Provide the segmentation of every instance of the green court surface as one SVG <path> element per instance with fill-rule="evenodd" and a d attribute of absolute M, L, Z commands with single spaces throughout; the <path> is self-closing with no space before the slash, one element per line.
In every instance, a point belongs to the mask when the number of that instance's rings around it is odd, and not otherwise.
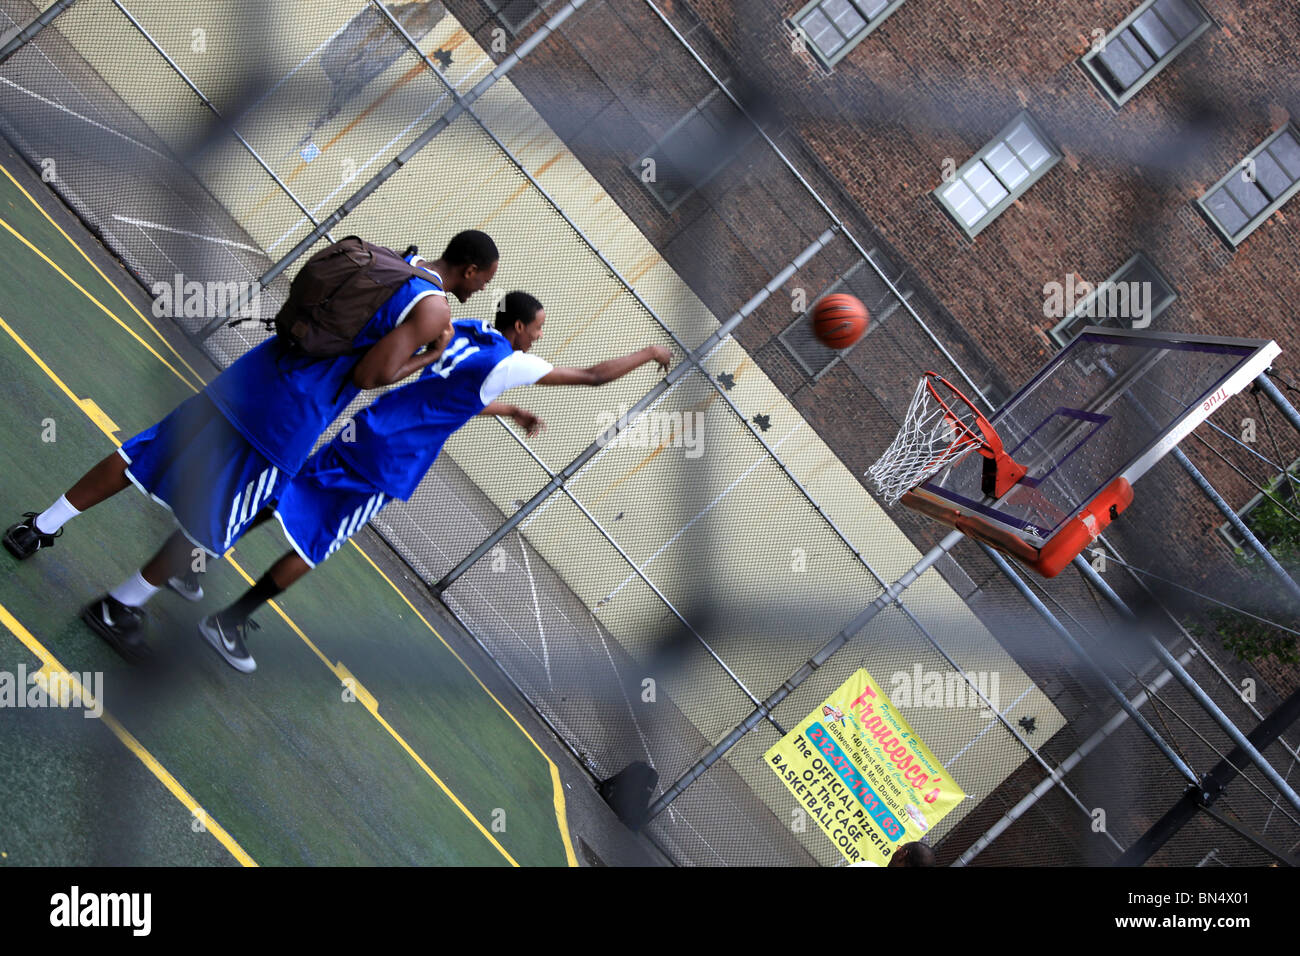
<path fill-rule="evenodd" d="M 195 606 L 166 591 L 149 602 L 149 634 L 164 660 L 152 670 L 131 669 L 79 621 L 79 609 L 139 566 L 174 526 L 165 511 L 130 488 L 70 523 L 55 547 L 21 564 L 0 550 L 0 672 L 34 671 L 51 659 L 70 672 L 101 672 L 105 719 L 87 719 L 77 710 L 0 708 L 0 865 L 313 864 L 574 865 L 557 769 L 436 633 L 437 619 L 419 613 L 358 547 L 348 546 L 284 596 L 279 612 L 264 608 L 249 642 L 259 667 L 250 677 L 235 673 L 199 640 L 194 627 L 200 616 L 231 601 L 288 548 L 274 523 L 255 530 L 205 577 L 206 600 Z M 153 424 L 191 393 L 192 371 L 148 326 L 169 321 L 138 314 L 78 250 L 95 242 L 83 229 L 62 233 L 8 176 L 0 176 L 0 369 L 9 406 L 0 421 L 4 476 L 0 517 L 6 525 L 24 511 L 43 509 L 118 442 Z M 26 170 L 13 168 L 18 183 L 31 180 Z M 125 272 L 108 273 L 126 289 Z"/>

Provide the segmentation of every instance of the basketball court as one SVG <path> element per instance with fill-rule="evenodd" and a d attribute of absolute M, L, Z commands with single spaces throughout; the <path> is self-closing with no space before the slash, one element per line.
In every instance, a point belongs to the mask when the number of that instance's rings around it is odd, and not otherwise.
<path fill-rule="evenodd" d="M 346 549 L 291 592 L 253 637 L 257 679 L 237 680 L 191 635 L 199 613 L 164 594 L 152 603 L 152 633 L 177 647 L 162 692 L 124 669 L 75 619 L 81 604 L 127 572 L 170 529 L 162 513 L 131 493 L 76 521 L 54 551 L 10 573 L 0 591 L 12 652 L 109 677 L 104 698 L 122 733 L 70 715 L 41 725 L 43 751 L 0 794 L 21 809 L 13 832 L 45 862 L 150 862 L 575 864 L 559 768 L 606 778 L 628 739 L 666 784 L 685 771 L 839 630 L 927 555 L 818 435 L 810 409 L 794 405 L 737 338 L 728 335 L 647 409 L 669 421 L 699 421 L 705 451 L 694 458 L 668 440 L 611 442 L 441 593 L 447 609 L 506 670 L 517 696 L 509 707 L 460 659 L 438 632 L 458 626 L 409 594 L 441 579 L 591 444 L 603 418 L 635 404 L 657 381 L 647 369 L 598 390 L 530 390 L 510 396 L 549 423 L 536 441 L 484 420 L 457 433 L 411 503 L 394 503 L 374 524 L 385 541 Z M 123 15 L 101 3 L 76 4 L 58 19 L 59 35 L 10 61 L 41 82 L 0 82 L 0 107 L 30 117 L 15 134 L 23 150 L 86 172 L 121 149 L 139 177 L 93 205 L 100 231 L 136 277 L 204 276 L 251 283 L 493 71 L 494 60 L 438 2 L 388 4 L 409 42 L 365 4 L 329 0 L 296 17 L 296 5 L 193 3 L 182 18 L 163 0 L 133 0 L 131 14 L 222 113 L 240 115 L 237 142 Z M 455 319 L 487 316 L 495 293 L 526 288 L 547 306 L 547 333 L 535 351 L 555 365 L 585 366 L 644 344 L 668 346 L 677 365 L 730 317 L 712 313 L 507 77 L 451 122 L 330 232 L 430 252 L 463 227 L 488 230 L 503 252 L 496 282 L 476 300 L 452 306 Z M 1101 500 L 1105 522 L 1124 519 L 1107 492 L 1121 478 L 1140 497 L 1140 477 L 1228 397 L 1248 385 L 1278 354 L 1272 344 L 1104 331 L 1089 330 L 986 419 L 1024 475 L 989 496 L 979 438 L 944 452 L 976 420 L 964 412 L 921 419 L 927 475 L 898 489 L 906 506 L 1032 564 L 1084 509 Z M 803 683 L 664 814 L 673 837 L 706 862 L 841 861 L 833 846 L 785 832 L 794 801 L 775 781 L 762 755 L 860 666 L 881 681 L 918 671 L 1000 675 L 995 708 L 914 707 L 906 715 L 968 797 L 930 833 L 941 841 L 1069 722 L 973 609 L 959 568 L 923 574 L 834 660 Z M 77 250 L 94 241 L 87 230 L 55 228 L 13 178 L 0 181 L 9 279 L 0 278 L 1 357 L 34 421 L 12 416 L 0 441 L 15 464 L 41 456 L 40 469 L 17 469 L 7 486 L 10 511 L 42 507 L 116 443 L 155 422 L 212 374 L 209 365 L 147 311 L 128 274 L 98 275 Z M 211 606 L 231 600 L 285 549 L 277 530 L 254 532 L 211 577 Z M 836 235 L 824 255 L 771 292 L 774 298 L 841 286 L 831 264 L 857 255 Z M 227 362 L 265 336 L 259 322 L 217 326 L 206 347 Z M 94 754 L 113 800 L 92 803 L 68 778 Z M 123 801 L 148 808 L 131 840 L 85 835 L 107 832 Z M 283 277 L 262 294 L 266 315 L 279 306 Z M 237 49 L 264 66 L 251 77 L 237 69 Z M 645 679 L 658 681 L 660 707 L 644 707 Z M 38 443 L 44 418 L 57 422 L 58 442 Z M 25 22 L 27 4 L 5 0 L 12 23 Z M 179 317 L 185 331 L 198 334 L 211 317 Z M 704 813 L 732 828 L 717 834 L 699 826 Z M 77 319 L 56 328 L 42 319 L 54 309 Z M 0 752 L 30 752 L 0 733 Z M 189 828 L 198 811 L 220 825 L 216 827 Z M 517 717 L 523 697 L 541 713 Z"/>
<path fill-rule="evenodd" d="M 5 553 L 3 668 L 102 674 L 103 719 L 87 719 L 77 711 L 5 710 L 6 812 L 0 846 L 12 864 L 390 864 L 561 865 L 574 861 L 557 767 L 442 639 L 437 630 L 448 624 L 411 604 L 390 576 L 358 548 L 349 548 L 320 572 L 320 594 L 288 595 L 258 633 L 259 675 L 239 680 L 195 636 L 196 609 L 163 595 L 151 608 L 150 636 L 165 652 L 160 674 L 134 672 L 79 622 L 79 607 L 128 571 L 171 527 L 162 511 L 131 490 L 69 528 L 57 548 L 21 566 Z M 152 423 L 191 392 L 178 372 L 204 366 L 186 360 L 157 335 L 124 275 L 111 284 L 81 253 L 93 240 L 62 232 L 7 174 L 0 182 L 1 246 L 13 267 L 0 282 L 0 354 L 19 414 L 6 415 L 0 442 L 12 464 L 6 480 L 8 508 L 39 506 L 122 439 Z M 285 548 L 269 534 L 250 540 L 209 576 L 214 599 L 231 600 Z M 60 312 L 85 317 L 73 341 L 47 319 Z M 340 629 L 338 620 L 355 615 L 362 625 Z M 55 440 L 40 438 L 48 418 Z M 493 831 L 494 813 L 506 828 Z"/>

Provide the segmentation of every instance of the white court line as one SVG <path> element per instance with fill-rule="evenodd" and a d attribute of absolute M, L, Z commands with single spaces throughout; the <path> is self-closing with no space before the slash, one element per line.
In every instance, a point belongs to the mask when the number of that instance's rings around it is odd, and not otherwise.
<path fill-rule="evenodd" d="M 114 215 L 118 218 L 136 226 L 138 233 L 157 253 L 164 260 L 178 273 L 183 271 L 182 267 L 156 242 L 153 236 L 135 221 Z M 162 184 L 168 191 L 170 198 L 176 201 L 179 205 L 186 206 L 193 215 L 197 218 L 203 215 L 202 211 L 191 205 L 185 197 L 175 189 L 168 185 Z M 255 279 L 258 274 L 249 269 L 245 262 L 234 255 L 233 251 L 226 249 L 224 253 L 230 256 L 230 260 L 251 279 Z M 245 342 L 246 345 L 254 344 Z"/>
<path fill-rule="evenodd" d="M 608 660 L 617 680 L 626 705 L 651 766 L 657 771 L 649 745 L 623 683 L 624 675 L 620 673 L 609 649 L 601 628 L 592 611 L 588 609 L 594 627 L 604 649 Z"/>
<path fill-rule="evenodd" d="M 620 673 L 609 649 L 600 625 L 589 607 L 588 612 L 605 652 L 621 692 L 648 761 L 651 768 L 658 772 L 650 746 L 626 690 L 623 680 L 624 676 Z M 676 822 L 678 816 L 671 804 L 666 808 L 671 822 Z"/>
<path fill-rule="evenodd" d="M 543 652 L 543 661 L 549 687 L 553 690 L 553 682 L 549 662 L 549 656 L 546 636 L 542 620 L 535 581 L 528 558 L 524 541 L 522 535 L 518 535 L 518 540 L 524 560 L 525 568 L 529 581 L 532 594 L 536 619 Z"/>
<path fill-rule="evenodd" d="M 181 265 L 171 258 L 154 239 L 152 235 L 140 226 L 136 225 L 138 233 L 157 253 L 160 257 L 166 261 L 177 274 L 183 271 Z M 244 263 L 234 256 L 233 252 L 225 250 L 240 268 L 244 269 L 245 273 L 252 276 L 253 274 Z M 244 335 L 242 330 L 238 330 L 236 333 L 240 342 L 247 348 L 254 344 Z M 227 329 L 232 328 L 227 325 Z"/>
<path fill-rule="evenodd" d="M 569 485 L 580 482 L 587 474 L 617 443 L 617 439 L 600 447 L 596 454 L 576 473 L 565 483 L 564 488 L 569 497 L 576 500 L 577 496 L 569 489 Z M 683 376 L 671 385 L 646 408 L 640 415 L 648 415 L 669 399 L 684 382 L 690 380 L 693 376 Z M 535 519 L 540 518 L 560 495 L 550 494 L 517 526 L 521 529 L 527 529 Z M 620 435 L 635 426 L 630 421 Z"/>
<path fill-rule="evenodd" d="M 144 228 L 151 228 L 161 231 L 234 247 L 259 254 L 265 256 L 264 251 L 259 248 L 227 239 L 207 235 L 152 222 L 114 214 L 113 218 L 122 222 Z"/>
<path fill-rule="evenodd" d="M 511 639 L 527 654 L 534 668 L 541 661 L 534 648 L 509 619 L 504 616 L 498 608 L 499 603 L 485 598 L 482 601 L 482 608 L 491 614 L 500 626 L 490 632 L 481 632 L 485 634 L 491 634 L 496 640 L 482 639 L 485 644 L 500 646 L 503 651 L 510 651 Z M 464 607 L 466 615 L 476 622 L 480 620 L 480 616 L 472 614 L 473 606 L 468 602 L 457 602 Z M 489 650 L 490 656 L 497 661 L 498 655 Z M 483 592 L 476 591 L 481 597 Z M 526 663 L 516 658 L 521 664 Z"/>
<path fill-rule="evenodd" d="M 150 234 L 137 227 L 138 232 L 150 246 L 152 246 L 161 257 L 176 271 L 180 272 L 180 266 L 161 248 Z"/>
<path fill-rule="evenodd" d="M 959 751 L 943 765 L 945 769 L 949 769 L 968 749 L 976 743 L 995 725 L 1000 723 L 995 719 L 990 719 L 989 723 Z M 1029 686 L 1005 709 L 1000 713 L 1003 718 L 1014 709 L 1027 694 L 1036 689 L 1036 685 L 1031 682 Z"/>
<path fill-rule="evenodd" d="M 175 159 L 147 145 L 120 131 L 81 114 L 17 84 L 7 78 L 0 77 L 0 82 L 53 108 L 112 135 L 123 139 L 171 164 L 175 165 Z M 73 85 L 74 92 L 79 92 Z"/>
<path fill-rule="evenodd" d="M 479 599 L 479 607 L 493 616 L 500 625 L 491 631 L 505 644 L 512 638 L 534 661 L 538 660 L 534 647 L 527 641 L 513 623 L 504 617 L 496 606 L 499 594 L 471 585 L 468 590 Z M 723 856 L 687 818 L 670 805 L 667 809 L 670 823 L 685 826 L 703 846 L 721 862 L 727 862 Z M 707 775 L 696 782 L 696 791 L 711 790 L 739 816 L 741 809 L 731 796 Z M 456 493 L 449 483 L 439 481 L 446 495 L 456 501 L 470 519 L 478 523 L 480 528 L 487 529 L 486 525 L 466 500 Z M 568 614 L 567 609 L 554 599 L 548 590 L 548 608 L 552 610 L 570 627 L 576 639 L 585 631 Z M 414 532 L 445 556 L 449 555 L 432 536 L 405 511 L 398 512 Z M 651 766 L 655 766 L 651 748 L 624 690 L 619 684 Z M 664 756 L 691 762 L 691 754 L 680 747 L 680 741 L 674 740 L 663 742 L 668 752 Z M 586 608 L 596 626 L 597 634 L 617 676 L 618 672 L 607 643 L 590 608 Z M 469 626 L 471 632 L 491 626 L 472 613 L 472 608 L 466 607 L 465 612 L 472 622 Z M 679 706 L 679 712 L 685 721 L 694 728 L 695 722 Z M 563 588 L 569 586 L 557 574 L 557 579 Z M 524 569 L 512 558 L 508 559 L 519 570 Z M 756 838 L 765 836 L 750 826 Z M 538 596 L 534 585 L 535 608 L 538 605 Z M 535 580 L 529 565 L 528 572 L 531 581 Z M 745 780 L 733 766 L 731 770 Z M 496 653 L 492 653 L 493 660 L 499 659 Z M 575 602 L 581 603 L 574 594 Z M 588 644 L 593 650 L 595 644 Z M 776 846 L 769 841 L 768 846 Z"/>
<path fill-rule="evenodd" d="M 725 863 L 725 858 L 713 847 L 699 830 L 686 818 L 681 816 L 671 805 L 668 809 L 670 821 L 684 824 L 702 845 L 710 851 L 720 862 Z M 697 791 L 712 788 L 725 800 L 738 816 L 741 808 L 706 775 L 697 782 Z M 518 633 L 509 622 L 502 617 L 492 602 L 485 601 L 485 608 L 497 617 L 514 636 L 519 637 Z M 673 739 L 672 744 L 677 745 L 674 756 L 684 758 L 689 762 L 690 755 L 679 747 L 680 742 Z M 471 624 L 470 629 L 472 634 L 475 625 L 481 626 L 479 619 L 470 614 Z M 569 727 L 569 722 L 557 714 L 557 718 L 565 727 Z M 696 726 L 683 711 L 682 716 L 692 726 Z M 520 643 L 527 647 L 529 646 L 520 637 Z M 475 590 L 480 596 L 486 592 Z M 563 617 L 563 609 L 556 607 Z M 573 623 L 566 616 L 566 622 Z M 578 633 L 576 626 L 574 632 Z"/>
<path fill-rule="evenodd" d="M 529 656 L 535 663 L 540 661 L 533 645 L 529 643 L 517 629 L 511 621 L 504 617 L 497 607 L 498 601 L 490 598 L 487 591 L 470 586 L 471 593 L 480 597 L 483 607 L 492 614 L 502 626 L 491 633 L 499 635 L 499 640 L 503 643 L 509 643 L 505 638 L 512 638 Z M 511 563 L 515 564 L 516 568 L 522 570 L 518 562 L 510 558 Z M 413 526 L 423 534 L 422 528 L 412 522 Z M 466 613 L 469 614 L 470 608 L 466 606 Z M 572 623 L 566 616 L 566 622 Z M 498 656 L 493 654 L 494 660 Z"/>
<path fill-rule="evenodd" d="M 710 502 L 676 532 L 637 569 L 642 572 L 692 526 L 714 507 L 740 483 L 771 457 L 765 451 L 758 459 Z M 604 602 L 608 602 L 614 597 L 638 575 L 633 571 L 625 579 L 604 598 Z M 789 438 L 801 429 L 806 423 L 802 421 L 770 448 L 774 452 Z"/>
<path fill-rule="evenodd" d="M 413 516 L 404 510 L 396 512 L 407 525 L 422 538 L 437 552 L 437 556 L 450 560 L 456 559 L 443 547 L 442 543 L 428 534 L 423 527 L 416 523 Z M 390 516 L 387 520 L 395 532 L 399 531 L 397 524 Z M 433 569 L 427 566 L 428 562 L 421 561 L 427 568 L 430 577 L 434 574 Z M 407 541 L 408 546 L 418 542 Z M 471 518 L 476 517 L 470 513 Z M 414 556 L 411 560 L 417 560 Z"/>
<path fill-rule="evenodd" d="M 129 142 L 172 165 L 176 165 L 175 159 L 122 132 L 88 117 L 15 83 L 7 78 L 0 77 L 0 82 L 57 110 Z M 261 249 L 234 242 L 182 231 L 152 223 L 120 216 L 113 216 L 129 224 L 151 227 L 236 246 L 266 256 Z M 93 106 L 87 95 L 37 47 L 42 56 L 68 85 L 69 91 L 76 94 Z M 169 263 L 176 265 L 162 250 L 157 249 Z"/>
<path fill-rule="evenodd" d="M 523 636 L 510 620 L 506 619 L 497 608 L 497 595 L 480 588 L 471 586 L 469 590 L 479 598 L 480 609 L 489 612 L 500 624 L 493 632 L 506 643 L 511 637 L 535 661 L 539 660 L 533 646 Z M 725 862 L 725 858 L 712 846 L 704 836 L 690 821 L 670 805 L 667 809 L 672 823 L 685 825 L 702 845 L 715 855 L 720 862 Z M 697 788 L 711 789 L 739 815 L 741 807 L 707 775 L 697 782 Z M 573 619 L 568 616 L 567 609 L 555 601 L 548 592 L 548 607 L 552 610 L 571 628 L 574 635 L 579 636 L 582 631 Z M 444 484 L 449 496 L 456 500 L 471 518 L 479 522 L 482 527 L 486 527 L 468 505 L 464 499 L 451 490 L 450 485 Z M 691 754 L 682 749 L 678 740 L 664 741 L 666 746 L 671 744 L 672 753 L 667 756 L 686 759 L 689 763 Z M 472 608 L 466 606 L 465 611 L 471 622 L 470 630 L 481 629 L 488 625 L 472 613 Z M 403 515 L 414 530 L 420 534 L 425 540 L 437 547 L 437 542 L 407 515 Z M 653 758 L 647 741 L 638 723 L 637 730 L 653 767 Z M 693 728 L 695 724 L 687 714 L 679 708 L 679 713 Z M 515 565 L 516 569 L 523 570 L 518 562 L 511 558 L 510 562 Z M 566 583 L 557 576 L 562 586 L 567 587 Z M 588 607 L 588 612 L 595 622 L 594 615 Z M 604 645 L 604 638 L 597 627 L 598 632 Z M 607 644 L 605 644 L 606 655 L 610 654 Z M 497 659 L 497 655 L 492 653 L 493 660 Z M 733 766 L 732 771 L 739 773 Z M 561 721 L 567 725 L 567 721 Z"/>

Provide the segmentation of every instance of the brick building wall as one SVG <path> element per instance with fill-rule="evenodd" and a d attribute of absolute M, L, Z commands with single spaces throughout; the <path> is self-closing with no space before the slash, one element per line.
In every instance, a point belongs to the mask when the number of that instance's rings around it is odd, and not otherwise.
<path fill-rule="evenodd" d="M 955 358 L 993 395 L 1004 398 L 1057 348 L 1046 334 L 1059 320 L 1044 315 L 1044 285 L 1074 275 L 1098 283 L 1140 250 L 1153 261 L 1179 295 L 1151 328 L 1276 339 L 1284 350 L 1277 369 L 1300 383 L 1300 329 L 1291 307 L 1300 298 L 1300 199 L 1281 209 L 1234 251 L 1205 221 L 1194 201 L 1287 119 L 1300 121 L 1300 73 L 1295 8 L 1285 0 L 1260 0 L 1249 5 L 1202 0 L 1215 23 L 1126 105 L 1112 109 L 1078 63 L 1096 29 L 1109 33 L 1138 5 L 1138 0 L 971 0 L 955 6 L 932 0 L 908 0 L 827 75 L 795 48 L 784 20 L 803 8 L 803 0 L 660 0 L 658 7 L 751 111 L 800 172 L 886 269 Z M 742 148 L 712 179 L 668 211 L 634 172 L 638 159 L 715 89 L 713 84 L 643 0 L 591 0 L 512 72 L 512 80 L 659 251 L 720 318 L 732 313 L 824 227 L 825 216 L 761 141 Z M 911 385 L 891 380 L 887 349 L 927 364 L 934 348 L 900 316 L 818 380 L 798 366 L 778 336 L 792 321 L 788 299 L 775 295 L 735 333 L 740 343 L 851 470 L 861 476 L 882 447 Z M 1223 519 L 1171 460 L 1165 460 L 1139 484 L 1137 502 L 1108 535 L 1132 561 L 1233 600 L 1245 580 L 1216 531 Z M 1065 158 L 971 241 L 933 197 L 948 159 L 959 167 L 1025 108 Z M 1250 482 L 1193 437 L 1182 446 L 1234 507 L 1256 493 Z M 1300 439 L 1265 402 L 1258 450 L 1286 463 L 1300 456 Z M 480 0 L 449 0 L 448 8 L 488 50 L 502 22 Z M 815 295 L 855 260 L 840 243 L 816 259 L 799 279 Z M 1257 668 L 1231 665 L 1284 695 L 1300 682 L 1296 670 L 1266 660 Z M 944 529 L 899 508 L 895 518 L 920 547 L 937 542 Z M 1261 417 L 1256 397 L 1242 394 L 1213 419 L 1234 434 L 1244 416 Z M 1203 427 L 1199 432 L 1257 482 L 1267 470 Z M 1041 686 L 1068 679 L 1063 670 L 1008 647 Z M 981 615 L 991 574 L 962 587 L 944 571 Z M 987 562 L 965 544 L 956 555 L 977 579 Z M 1211 652 L 1225 662 L 1232 657 L 1207 636 Z M 540 15 L 519 32 L 520 39 L 544 21 Z"/>
<path fill-rule="evenodd" d="M 793 47 L 780 19 L 798 12 L 801 4 L 766 0 L 742 5 L 700 0 L 692 5 L 729 54 L 752 67 L 795 128 L 959 324 L 979 343 L 986 360 L 1017 383 L 1055 350 L 1046 333 L 1059 320 L 1043 316 L 1045 282 L 1065 282 L 1068 274 L 1100 282 L 1140 249 L 1163 271 L 1180 297 L 1151 327 L 1274 339 L 1285 349 L 1277 367 L 1295 381 L 1300 331 L 1292 306 L 1300 292 L 1300 208 L 1285 205 L 1233 252 L 1195 207 L 1195 200 L 1274 130 L 1300 116 L 1300 71 L 1295 31 L 1276 28 L 1298 20 L 1294 6 L 1284 1 L 1253 4 L 1244 24 L 1239 4 L 1205 2 L 1215 24 L 1123 107 L 1112 109 L 1078 63 L 1095 28 L 1108 32 L 1137 6 L 1136 0 L 1087 3 L 972 2 L 953 8 L 928 0 L 909 0 L 824 77 Z M 957 228 L 933 197 L 947 159 L 959 165 L 981 148 L 1021 109 L 1028 109 L 1065 158 L 973 241 Z M 1196 568 L 1206 577 L 1227 553 L 1215 531 L 1224 519 L 1167 463 L 1138 492 L 1159 483 L 1160 510 L 1144 509 L 1167 540 L 1171 566 Z M 1194 440 L 1184 446 L 1234 507 L 1249 501 L 1256 489 Z M 1216 422 L 1236 433 L 1244 416 L 1259 417 L 1254 401 L 1242 396 L 1216 416 Z M 1287 462 L 1295 459 L 1295 435 L 1284 428 L 1277 437 Z M 1161 522 L 1171 500 L 1185 503 L 1176 522 Z M 1204 561 L 1207 541 L 1215 548 L 1213 565 Z M 1257 481 L 1268 473 L 1246 467 Z"/>
<path fill-rule="evenodd" d="M 1203 5 L 1216 22 L 1126 105 L 1112 109 L 1077 62 L 1094 30 L 1110 31 L 1137 5 L 1136 1 L 1041 3 L 983 0 L 951 8 L 934 0 L 908 0 L 826 76 L 795 48 L 783 19 L 802 8 L 796 0 L 671 0 L 658 6 L 865 246 L 877 251 L 938 337 L 981 386 L 1004 398 L 1056 349 L 1046 333 L 1059 320 L 1044 316 L 1044 285 L 1074 275 L 1098 283 L 1140 249 L 1168 278 L 1179 298 L 1151 327 L 1276 339 L 1285 350 L 1277 368 L 1299 382 L 1300 325 L 1291 318 L 1290 302 L 1300 300 L 1299 205 L 1284 206 L 1234 251 L 1217 236 L 1193 202 L 1300 107 L 1295 32 L 1273 29 L 1296 15 L 1285 1 L 1265 0 L 1244 25 L 1234 5 L 1210 0 Z M 597 0 L 587 3 L 510 74 L 513 81 L 692 288 L 720 317 L 732 313 L 826 225 L 824 214 L 760 139 L 751 142 L 673 210 L 665 209 L 636 174 L 635 164 L 715 86 L 644 0 Z M 855 474 L 861 475 L 879 452 L 911 384 L 892 380 L 879 350 L 900 349 L 923 368 L 938 351 L 894 317 L 889 336 L 867 341 L 816 381 L 795 363 L 777 335 L 792 322 L 788 298 L 775 296 L 739 327 L 736 338 Z M 1168 459 L 1142 480 L 1134 507 L 1107 535 L 1139 566 L 1158 568 L 1196 586 L 1217 586 L 1238 573 L 1217 530 L 1224 519 Z M 1027 109 L 1065 158 L 971 241 L 933 197 L 947 159 L 960 166 L 1022 109 Z M 1204 427 L 1197 432 L 1232 459 L 1235 470 L 1193 437 L 1183 447 L 1235 507 L 1248 502 L 1261 482 L 1269 470 Z M 1300 456 L 1300 440 L 1265 402 L 1259 450 L 1288 462 Z M 479 0 L 452 0 L 448 7 L 489 50 L 503 22 Z M 814 295 L 855 259 L 841 244 L 818 257 L 798 279 Z M 1257 399 L 1243 394 L 1218 413 L 1213 421 L 1236 434 L 1243 416 L 1261 417 Z M 896 509 L 899 522 L 921 547 L 936 542 L 943 529 Z M 540 15 L 519 31 L 520 40 L 544 21 Z"/>

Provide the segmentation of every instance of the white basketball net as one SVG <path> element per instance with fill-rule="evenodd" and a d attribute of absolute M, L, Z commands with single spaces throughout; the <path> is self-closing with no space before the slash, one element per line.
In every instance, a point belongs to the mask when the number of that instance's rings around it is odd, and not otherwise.
<path fill-rule="evenodd" d="M 937 472 L 950 462 L 981 443 L 973 429 L 977 418 L 976 411 L 963 402 L 952 402 L 948 409 L 934 397 L 928 373 L 919 382 L 900 430 L 890 446 L 868 471 L 886 505 L 892 506 L 907 492 Z"/>

